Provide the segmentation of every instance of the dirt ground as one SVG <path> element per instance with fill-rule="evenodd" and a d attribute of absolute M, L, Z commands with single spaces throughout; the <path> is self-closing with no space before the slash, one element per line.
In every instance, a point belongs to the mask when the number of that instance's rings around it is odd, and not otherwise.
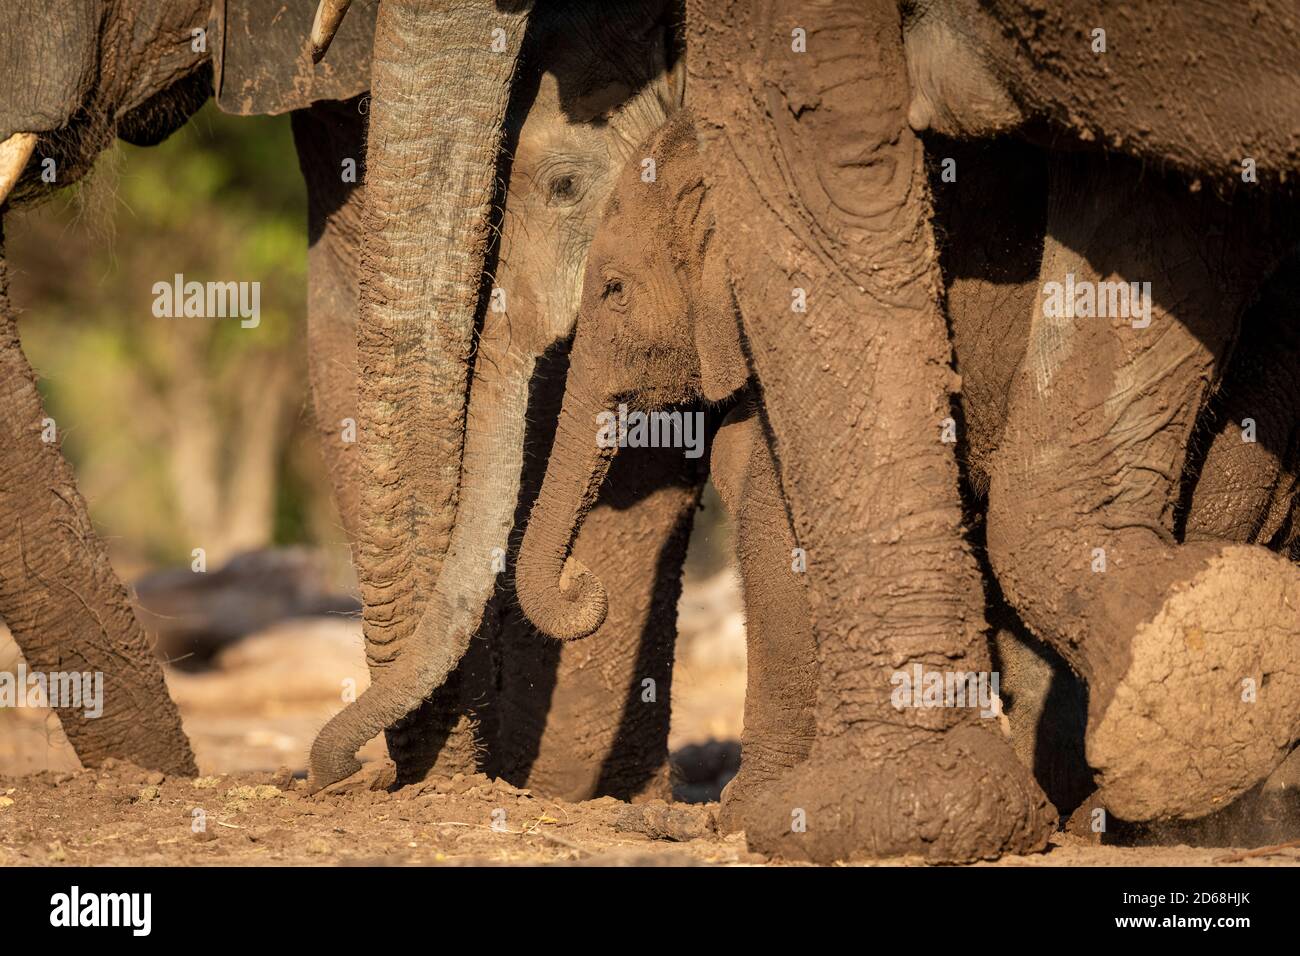
<path fill-rule="evenodd" d="M 744 688 L 744 632 L 735 577 L 724 573 L 689 585 L 684 595 L 671 736 L 680 802 L 628 805 L 609 798 L 577 804 L 549 800 L 479 775 L 386 791 L 391 766 L 378 739 L 364 751 L 372 788 L 308 798 L 304 791 L 305 759 L 313 734 L 339 706 L 339 672 L 352 673 L 360 690 L 366 683 L 358 622 L 339 617 L 288 621 L 224 649 L 212 669 L 192 674 L 170 669 L 167 678 L 196 751 L 202 778 L 169 778 L 125 764 L 83 771 L 50 713 L 23 708 L 0 710 L 0 865 L 242 865 L 453 864 L 762 865 L 780 863 L 748 851 L 742 835 L 716 832 L 717 794 L 736 766 Z M 1099 846 L 1062 832 L 1044 854 L 1002 859 L 997 865 L 1060 866 L 1203 865 L 1234 862 L 1246 866 L 1300 865 L 1300 848 L 1285 848 L 1240 860 L 1234 848 L 1177 846 L 1135 847 Z M 0 631 L 0 671 L 16 667 L 17 651 Z"/>

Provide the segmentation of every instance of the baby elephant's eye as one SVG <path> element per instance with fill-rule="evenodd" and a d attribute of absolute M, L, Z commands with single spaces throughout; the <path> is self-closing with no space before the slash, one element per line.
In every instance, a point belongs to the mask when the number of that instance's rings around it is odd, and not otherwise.
<path fill-rule="evenodd" d="M 611 310 L 621 312 L 627 308 L 627 297 L 625 290 L 624 283 L 621 278 L 611 276 L 606 278 L 602 290 L 602 299 Z"/>

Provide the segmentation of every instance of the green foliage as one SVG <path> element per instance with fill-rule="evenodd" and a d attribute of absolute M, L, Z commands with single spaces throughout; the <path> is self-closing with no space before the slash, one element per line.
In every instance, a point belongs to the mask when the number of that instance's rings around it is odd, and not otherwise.
<path fill-rule="evenodd" d="M 273 488 L 265 544 L 311 539 L 316 535 L 321 495 L 327 494 L 318 452 L 293 453 L 295 447 L 312 440 L 306 423 L 305 318 L 306 282 L 305 194 L 287 118 L 227 117 L 209 103 L 191 122 L 159 146 L 144 149 L 121 144 L 103 155 L 90 179 L 11 223 L 7 242 L 24 346 L 40 377 L 49 413 L 55 418 L 98 527 L 127 561 L 187 560 L 196 534 L 211 534 L 186 514 L 195 481 L 232 484 L 260 416 L 279 422 L 278 449 L 266 471 Z M 152 314 L 154 283 L 171 281 L 178 272 L 188 281 L 259 282 L 261 318 L 257 328 L 242 328 L 238 319 L 157 318 Z M 181 443 L 197 429 L 212 430 L 216 476 L 187 475 Z M 239 510 L 238 500 L 220 500 L 218 521 Z"/>

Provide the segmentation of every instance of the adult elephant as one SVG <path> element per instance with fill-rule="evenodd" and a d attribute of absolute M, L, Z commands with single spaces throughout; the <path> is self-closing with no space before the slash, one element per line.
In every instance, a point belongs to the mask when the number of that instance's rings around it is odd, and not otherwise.
<path fill-rule="evenodd" d="M 1029 295 L 999 324 L 1020 327 L 1025 356 L 1005 379 L 1005 427 L 988 454 L 988 556 L 1004 594 L 1031 629 L 1055 648 L 1090 687 L 1086 749 L 1109 809 L 1131 820 L 1204 816 L 1253 786 L 1281 762 L 1300 735 L 1300 626 L 1292 610 L 1300 599 L 1300 571 L 1247 536 L 1196 533 L 1209 511 L 1187 524 L 1184 487 L 1192 436 L 1228 366 L 1247 310 L 1298 236 L 1287 180 L 1300 170 L 1300 77 L 1289 61 L 1300 30 L 1292 5 L 1264 3 L 1243 20 L 1237 5 L 1155 3 L 1118 11 L 1101 4 L 949 1 L 907 5 L 906 49 L 913 90 L 908 116 L 913 127 L 966 138 L 1016 131 L 1050 146 L 1045 244 Z M 1248 416 L 1237 387 L 1238 414 L 1261 421 L 1260 443 L 1284 460 L 1294 424 L 1267 403 Z M 1146 292 L 1117 318 L 1114 307 L 1119 289 Z M 1065 309 L 1056 309 L 1051 291 L 1067 286 L 1080 292 Z M 1235 425 L 1215 445 L 1216 453 L 1243 435 Z M 1275 357 L 1289 348 L 1281 335 Z"/>
<path fill-rule="evenodd" d="M 1042 847 L 1053 821 L 1040 792 L 1000 738 L 968 708 L 893 708 L 892 675 L 905 670 L 981 672 L 989 669 L 980 574 L 963 534 L 956 458 L 940 437 L 956 382 L 942 312 L 921 145 L 905 122 L 909 95 L 899 11 L 894 3 L 828 1 L 790 10 L 777 3 L 688 4 L 689 91 L 701 115 L 700 136 L 737 304 L 770 424 L 773 446 L 797 541 L 807 552 L 809 602 L 817 651 L 816 737 L 808 757 L 774 785 L 752 816 L 749 839 L 787 855 L 824 860 L 859 854 L 968 859 Z M 790 826 L 794 810 L 802 810 L 806 829 Z M 802 289 L 806 310 L 792 310 Z"/>
<path fill-rule="evenodd" d="M 565 344 L 576 312 L 586 248 L 614 172 L 645 133 L 659 125 L 680 98 L 681 62 L 675 63 L 671 3 L 549 5 L 530 14 L 526 5 L 463 3 L 438 6 L 384 2 L 377 19 L 365 196 L 357 222 L 361 307 L 356 356 L 362 485 L 357 526 L 368 652 L 375 671 L 371 689 L 327 724 L 312 749 L 313 785 L 324 786 L 358 770 L 355 750 L 386 728 L 406 780 L 432 768 L 485 769 L 542 791 L 579 800 L 599 793 L 667 795 L 667 736 L 673 620 L 685 543 L 701 479 L 691 464 L 667 453 L 645 467 L 613 474 L 581 550 L 617 556 L 617 584 L 600 649 L 558 649 L 515 614 L 508 567 L 513 531 L 539 485 L 562 385 Z M 317 50 L 329 47 L 326 27 L 338 18 L 327 9 L 318 19 Z M 327 160 L 315 178 L 332 190 Z"/>
<path fill-rule="evenodd" d="M 1020 138 L 955 140 L 934 135 L 927 137 L 947 307 L 956 367 L 962 378 L 959 455 L 963 460 L 976 551 L 984 554 L 990 471 L 1007 427 L 1010 388 L 1026 356 L 1035 301 L 1042 298 L 1040 267 L 1047 234 L 1050 150 Z M 1298 252 L 1278 267 L 1242 319 L 1242 330 L 1214 394 L 1199 410 L 1167 530 L 1172 540 L 1258 544 L 1296 560 L 1296 466 L 1300 450 L 1295 437 L 1300 424 L 1296 391 L 1289 383 L 1300 366 L 1295 341 L 1293 300 Z M 1002 692 L 1017 751 L 1064 816 L 1095 790 L 1084 750 L 1088 700 L 1084 687 L 1056 652 L 1031 636 L 990 577 L 990 620 L 997 623 L 995 662 L 1002 675 Z M 1223 791 L 1218 806 L 1228 802 L 1232 791 Z M 1256 441 L 1243 441 L 1243 422 L 1248 432 Z M 945 171 L 958 170 L 956 183 Z"/>
<path fill-rule="evenodd" d="M 256 0 L 124 2 L 77 0 L 37 3 L 15 0 L 0 12 L 0 211 L 78 181 L 116 136 L 137 145 L 157 144 L 182 125 L 216 91 L 223 106 L 238 112 L 282 112 L 321 99 L 345 98 L 366 87 L 369 41 L 365 16 L 342 37 L 339 51 L 357 64 L 353 71 L 328 71 L 278 84 L 264 72 L 257 53 L 299 44 L 302 30 L 292 38 L 269 5 Z M 58 440 L 61 430 L 45 413 L 33 371 L 21 350 L 16 318 L 8 300 L 4 256 L 0 248 L 0 388 L 4 389 L 2 482 L 0 494 L 0 612 L 32 672 L 100 672 L 104 676 L 102 717 L 89 719 L 84 707 L 54 706 L 62 726 L 83 764 L 94 767 L 110 756 L 175 773 L 195 773 L 194 758 L 149 643 L 92 524 Z"/>

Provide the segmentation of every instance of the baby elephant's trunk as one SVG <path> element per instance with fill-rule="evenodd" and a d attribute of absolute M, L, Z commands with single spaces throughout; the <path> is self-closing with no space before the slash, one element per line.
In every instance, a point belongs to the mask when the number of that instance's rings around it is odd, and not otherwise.
<path fill-rule="evenodd" d="M 587 637 L 602 625 L 607 611 L 606 593 L 598 578 L 569 553 L 586 516 L 595 501 L 616 450 L 612 443 L 601 438 L 597 415 L 604 410 L 588 396 L 592 393 L 575 380 L 576 367 L 571 373 L 543 485 L 531 514 L 517 563 L 516 583 L 521 609 L 540 631 L 561 641 Z"/>

